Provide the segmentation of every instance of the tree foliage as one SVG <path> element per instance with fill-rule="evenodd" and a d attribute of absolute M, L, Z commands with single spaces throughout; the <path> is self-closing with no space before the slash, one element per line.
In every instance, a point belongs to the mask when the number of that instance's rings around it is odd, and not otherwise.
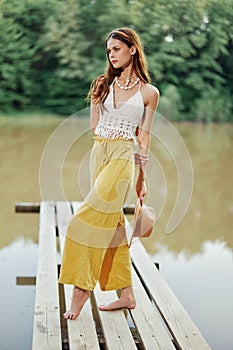
<path fill-rule="evenodd" d="M 117 27 L 129 26 L 138 32 L 143 42 L 148 61 L 148 65 L 152 81 L 161 91 L 160 112 L 172 121 L 184 119 L 206 121 L 232 121 L 233 69 L 233 36 L 232 31 L 233 13 L 232 0 L 166 0 L 133 0 L 36 0 L 0 0 L 0 109 L 5 111 L 11 108 L 35 108 L 46 109 L 65 114 L 73 113 L 86 106 L 85 98 L 92 80 L 105 70 L 106 61 L 105 52 L 105 39 L 108 32 Z"/>

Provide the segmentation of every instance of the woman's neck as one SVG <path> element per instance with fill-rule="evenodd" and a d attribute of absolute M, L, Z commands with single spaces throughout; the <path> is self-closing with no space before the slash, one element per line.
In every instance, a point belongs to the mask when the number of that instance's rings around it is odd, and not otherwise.
<path fill-rule="evenodd" d="M 121 73 L 121 77 L 122 76 L 125 78 L 129 78 L 135 75 L 135 73 L 132 67 L 133 66 L 128 66 L 130 67 L 126 67 Z"/>

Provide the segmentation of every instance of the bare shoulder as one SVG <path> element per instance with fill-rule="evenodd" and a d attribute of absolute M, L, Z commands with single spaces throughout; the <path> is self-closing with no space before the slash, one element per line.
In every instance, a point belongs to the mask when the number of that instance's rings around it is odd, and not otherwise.
<path fill-rule="evenodd" d="M 154 86 L 150 84 L 146 83 L 148 84 L 143 84 L 141 90 L 145 106 L 150 108 L 152 109 L 156 109 L 158 103 L 159 97 L 160 94 L 158 89 Z"/>

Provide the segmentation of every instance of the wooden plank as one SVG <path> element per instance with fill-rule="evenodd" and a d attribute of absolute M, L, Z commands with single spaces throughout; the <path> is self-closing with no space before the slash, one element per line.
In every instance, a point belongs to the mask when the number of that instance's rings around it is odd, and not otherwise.
<path fill-rule="evenodd" d="M 134 269 L 132 269 L 134 290 L 137 302 L 136 308 L 130 311 L 130 313 L 141 339 L 142 343 L 146 349 L 161 350 L 176 350 L 169 335 L 165 330 L 165 326 L 154 306 L 150 300 L 136 273 Z"/>
<path fill-rule="evenodd" d="M 32 350 L 62 350 L 61 341 L 60 319 L 59 304 L 58 288 L 57 279 L 57 265 L 56 256 L 57 258 L 56 243 L 55 216 L 55 207 L 53 203 L 49 202 L 41 202 L 40 211 L 39 245 L 38 260 L 37 277 L 36 290 L 35 311 L 34 320 L 33 339 Z"/>
<path fill-rule="evenodd" d="M 127 321 L 123 310 L 106 311 L 102 311 L 98 310 L 101 323 L 104 334 L 107 349 L 114 350 L 137 350 L 137 349 Z M 107 291 L 101 292 L 98 284 L 94 291 L 95 300 L 98 305 L 110 303 L 118 298 L 115 291 Z"/>
<path fill-rule="evenodd" d="M 39 213 L 40 209 L 40 203 L 36 202 L 19 202 L 15 203 L 15 212 L 18 213 Z M 123 208 L 124 213 L 127 214 L 134 214 L 134 211 L 135 205 L 131 204 L 133 205 L 129 205 Z M 75 205 L 81 202 L 73 202 L 76 203 Z"/>
<path fill-rule="evenodd" d="M 129 204 L 131 205 L 128 205 L 124 207 L 123 206 L 123 210 L 124 214 L 132 214 L 133 215 L 134 214 L 135 206 L 134 204 Z"/>
<path fill-rule="evenodd" d="M 82 311 L 76 320 L 68 320 L 67 322 L 69 342 L 69 350 L 99 350 L 99 346 L 98 339 L 95 327 L 95 324 L 92 313 L 90 300 L 88 300 L 85 305 Z M 56 202 L 57 215 L 57 219 L 61 251 L 63 251 L 65 238 L 66 229 L 69 221 L 71 219 L 72 215 L 70 204 L 67 202 Z M 70 307 L 73 286 L 69 285 L 64 285 L 66 308 Z M 76 211 L 80 203 L 76 203 L 75 205 Z"/>
<path fill-rule="evenodd" d="M 156 305 L 176 343 L 181 349 L 190 350 L 210 350 L 209 346 L 192 320 L 177 298 L 159 272 L 153 263 L 139 239 L 133 241 L 131 248 L 131 255 L 134 264 Z"/>
<path fill-rule="evenodd" d="M 16 279 L 16 285 L 36 285 L 36 277 L 22 276 L 17 276 Z"/>
<path fill-rule="evenodd" d="M 89 299 L 85 304 L 80 314 L 77 319 L 73 320 L 67 320 L 69 340 L 69 350 L 98 350 L 100 349 L 94 320 L 92 314 L 91 303 Z M 70 306 L 72 293 L 73 286 L 70 285 L 66 285 L 66 299 Z"/>
<path fill-rule="evenodd" d="M 80 202 L 74 201 L 70 204 L 72 204 L 73 212 L 75 213 L 79 208 L 82 203 Z"/>
<path fill-rule="evenodd" d="M 40 203 L 30 202 L 18 202 L 20 203 L 15 203 L 15 212 L 18 213 L 39 213 L 40 211 Z"/>
<path fill-rule="evenodd" d="M 132 259 L 136 269 L 147 288 L 169 330 L 173 337 L 177 347 L 187 350 L 206 350 L 210 348 L 193 322 L 159 272 L 146 252 L 139 240 L 135 240 L 132 245 L 131 250 Z M 137 276 L 133 273 L 134 282 L 137 301 L 137 308 L 131 311 L 131 316 L 139 332 L 143 346 L 147 349 L 174 349 L 170 337 L 163 328 L 162 321 L 156 312 L 154 313 L 151 303 L 139 281 Z M 111 312 L 98 311 L 100 319 L 103 329 L 107 348 L 113 350 L 136 349 L 136 347 L 123 311 L 119 310 Z M 69 333 L 71 337 L 71 349 L 88 349 L 86 344 L 90 338 L 89 332 L 90 328 L 88 318 L 92 315 L 90 302 L 88 301 L 81 314 L 75 321 L 68 321 Z M 71 214 L 70 208 L 65 202 L 57 203 L 57 212 L 60 204 L 60 214 L 58 214 L 59 228 L 63 233 L 60 238 L 61 242 L 61 246 L 64 245 L 64 233 Z M 98 285 L 93 293 L 98 304 L 105 304 L 114 300 L 118 297 L 115 292 L 101 292 Z M 70 286 L 66 287 L 66 303 L 70 304 L 71 291 Z M 74 211 L 76 211 L 80 203 L 75 201 L 73 204 Z M 94 322 L 92 317 L 92 324 L 95 336 L 97 338 Z M 91 344 L 89 348 L 94 349 L 95 345 Z M 88 328 L 88 333 L 84 333 Z M 86 340 L 82 342 L 86 335 Z M 128 224 L 128 229 L 131 229 Z"/>

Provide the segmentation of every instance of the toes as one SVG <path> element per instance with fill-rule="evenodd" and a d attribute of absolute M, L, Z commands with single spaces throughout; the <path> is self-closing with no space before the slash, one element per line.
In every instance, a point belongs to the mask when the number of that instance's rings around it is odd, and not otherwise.
<path fill-rule="evenodd" d="M 63 317 L 66 319 L 73 319 L 73 314 L 69 311 L 67 311 L 67 312 L 63 314 Z"/>
<path fill-rule="evenodd" d="M 67 312 L 63 314 L 63 317 L 66 319 L 70 318 L 69 317 L 69 313 Z"/>
<path fill-rule="evenodd" d="M 106 311 L 107 309 L 108 308 L 104 305 L 99 305 L 98 308 L 100 311 Z"/>

